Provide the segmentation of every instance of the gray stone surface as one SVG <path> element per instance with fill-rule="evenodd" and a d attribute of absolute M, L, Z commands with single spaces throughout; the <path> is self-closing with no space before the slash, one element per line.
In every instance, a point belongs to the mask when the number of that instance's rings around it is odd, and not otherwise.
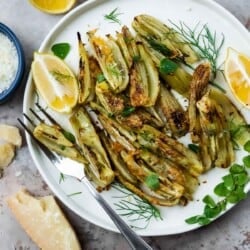
<path fill-rule="evenodd" d="M 148 237 L 144 239 L 155 249 L 188 250 L 203 249 L 210 250 L 243 250 L 250 249 L 250 215 L 249 213 L 250 201 L 249 197 L 225 215 L 210 225 L 195 231 L 178 235 L 157 237 Z M 24 140 L 22 148 L 17 152 L 17 156 L 13 162 L 6 170 L 2 179 L 0 179 L 0 250 L 34 250 L 38 248 L 35 245 L 29 238 L 16 221 L 6 206 L 5 200 L 7 196 L 19 190 L 21 186 L 27 187 L 34 195 L 43 195 L 52 193 L 43 181 L 34 164 L 29 154 L 27 146 Z M 48 32 L 58 21 L 62 16 L 48 15 L 33 8 L 27 1 L 13 0 L 10 1 L 0 0 L 0 21 L 12 28 L 20 39 L 23 45 L 26 57 L 26 77 L 29 70 L 33 53 L 38 47 Z M 74 226 L 82 243 L 83 249 L 93 249 L 122 250 L 128 249 L 127 244 L 120 235 L 110 232 L 91 224 L 75 215 L 61 204 L 68 217 Z M 24 89 L 26 78 L 25 76 L 22 87 L 18 90 L 13 98 L 5 104 L 0 106 L 0 123 L 6 123 L 18 126 L 16 118 L 21 115 Z M 249 30 L 250 28 L 250 0 L 216 0 L 222 5 L 235 15 Z M 79 4 L 85 1 L 78 1 Z"/>

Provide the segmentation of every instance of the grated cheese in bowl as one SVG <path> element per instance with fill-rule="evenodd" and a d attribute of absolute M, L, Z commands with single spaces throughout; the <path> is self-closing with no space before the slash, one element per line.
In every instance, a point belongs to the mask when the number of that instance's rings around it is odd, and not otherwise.
<path fill-rule="evenodd" d="M 18 88 L 21 85 L 25 70 L 25 58 L 22 46 L 19 40 L 13 31 L 8 27 L 4 24 L 0 22 L 0 104 L 2 104 L 12 97 L 15 92 Z"/>
<path fill-rule="evenodd" d="M 14 80 L 16 76 L 18 68 L 18 57 L 17 50 L 14 44 L 7 36 L 2 33 L 0 33 L 0 93 L 9 88 L 11 84 Z"/>

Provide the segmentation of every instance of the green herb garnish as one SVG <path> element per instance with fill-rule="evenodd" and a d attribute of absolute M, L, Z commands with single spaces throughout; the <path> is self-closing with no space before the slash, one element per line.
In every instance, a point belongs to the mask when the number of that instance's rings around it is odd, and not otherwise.
<path fill-rule="evenodd" d="M 248 173 L 245 169 L 250 167 L 250 155 L 243 157 L 243 165 L 233 164 L 230 168 L 228 174 L 222 177 L 222 182 L 217 185 L 214 189 L 214 194 L 220 197 L 224 198 L 216 203 L 211 196 L 207 195 L 202 199 L 205 204 L 205 208 L 204 206 L 203 214 L 199 215 L 193 216 L 185 220 L 187 224 L 195 224 L 197 223 L 201 225 L 206 225 L 210 223 L 213 218 L 217 217 L 220 213 L 224 211 L 228 203 L 234 204 L 246 198 L 247 195 L 244 190 L 246 185 L 249 181 L 249 177 Z M 244 146 L 245 151 L 249 150 L 250 144 L 249 140 Z"/>
<path fill-rule="evenodd" d="M 243 159 L 243 162 L 246 167 L 249 168 L 250 168 L 250 155 L 247 156 L 246 155 Z"/>
<path fill-rule="evenodd" d="M 147 201 L 143 199 L 142 199 L 132 192 L 125 188 L 122 184 L 116 182 L 112 184 L 112 187 L 121 192 L 121 196 L 112 197 L 120 199 L 119 202 L 115 203 L 116 209 L 119 213 L 119 215 L 127 217 L 131 222 L 140 221 L 145 221 L 146 225 L 142 228 L 146 228 L 151 219 L 158 219 L 162 220 L 162 218 L 159 209 L 154 206 Z"/>
<path fill-rule="evenodd" d="M 160 66 L 159 71 L 164 74 L 171 74 L 175 72 L 178 67 L 178 64 L 171 60 L 166 58 L 162 59 L 160 62 Z"/>
<path fill-rule="evenodd" d="M 65 138 L 67 139 L 74 144 L 76 141 L 75 137 L 72 133 L 65 130 L 62 131 L 62 132 Z"/>
<path fill-rule="evenodd" d="M 70 47 L 69 43 L 56 43 L 58 44 L 54 44 L 51 49 L 54 54 L 55 55 L 60 58 L 63 59 L 65 59 L 68 54 L 70 50 Z"/>
<path fill-rule="evenodd" d="M 188 148 L 194 152 L 196 153 L 200 153 L 199 152 L 200 149 L 198 145 L 194 144 L 188 144 Z"/>
<path fill-rule="evenodd" d="M 82 194 L 82 192 L 76 192 L 74 193 L 69 194 L 66 196 L 71 197 L 77 195 Z"/>
<path fill-rule="evenodd" d="M 150 142 L 155 142 L 155 140 L 154 135 L 148 132 L 148 131 L 144 131 L 140 133 L 140 135 L 145 141 Z"/>
<path fill-rule="evenodd" d="M 198 24 L 192 29 L 183 22 L 181 22 L 178 24 L 171 22 L 176 32 L 180 34 L 183 38 L 185 42 L 191 46 L 196 49 L 201 59 L 204 59 L 209 61 L 211 65 L 212 69 L 213 77 L 215 78 L 217 74 L 218 71 L 222 72 L 222 71 L 219 66 L 218 67 L 217 61 L 225 40 L 224 34 L 222 33 L 220 37 L 220 40 L 216 32 L 211 32 L 207 24 L 203 25 Z"/>
<path fill-rule="evenodd" d="M 65 175 L 62 173 L 60 173 L 59 184 L 61 184 L 61 182 L 65 181 Z"/>
<path fill-rule="evenodd" d="M 153 173 L 149 175 L 148 175 L 145 180 L 145 183 L 147 186 L 148 187 L 152 190 L 156 190 L 158 189 L 160 185 L 159 176 L 157 174 Z"/>
<path fill-rule="evenodd" d="M 104 15 L 104 18 L 109 21 L 113 23 L 117 23 L 121 25 L 121 22 L 118 18 L 118 16 L 122 15 L 124 13 L 118 13 L 118 8 L 116 8 L 113 10 L 108 14 Z"/>
<path fill-rule="evenodd" d="M 123 117 L 126 117 L 130 115 L 135 111 L 135 107 L 130 106 L 126 106 L 123 110 L 121 114 Z"/>
<path fill-rule="evenodd" d="M 135 55 L 135 57 L 134 55 L 132 59 L 134 63 L 137 63 L 141 61 L 141 56 L 139 55 Z"/>
<path fill-rule="evenodd" d="M 245 151 L 250 152 L 250 141 L 249 141 L 245 143 L 244 148 Z"/>
<path fill-rule="evenodd" d="M 96 78 L 96 79 L 98 83 L 102 82 L 106 80 L 104 74 L 98 74 Z"/>
<path fill-rule="evenodd" d="M 121 76 L 121 72 L 117 65 L 118 64 L 111 64 L 107 66 L 107 70 L 110 71 L 108 72 L 118 78 L 119 77 Z"/>
<path fill-rule="evenodd" d="M 169 49 L 163 44 L 152 38 L 147 38 L 147 41 L 151 47 L 157 51 L 158 51 L 164 55 L 168 57 L 172 55 L 173 54 L 171 50 Z"/>
<path fill-rule="evenodd" d="M 113 113 L 108 113 L 108 117 L 110 118 L 114 118 L 115 116 L 115 114 Z"/>

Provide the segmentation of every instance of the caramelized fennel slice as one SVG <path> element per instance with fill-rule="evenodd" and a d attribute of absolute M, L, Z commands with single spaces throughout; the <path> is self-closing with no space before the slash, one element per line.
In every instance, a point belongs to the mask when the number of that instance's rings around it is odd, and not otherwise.
<path fill-rule="evenodd" d="M 114 173 L 112 169 L 108 158 L 106 152 L 103 147 L 101 143 L 100 139 L 96 132 L 94 127 L 87 113 L 83 108 L 79 108 L 70 118 L 70 122 L 76 134 L 78 142 L 82 150 L 86 155 L 87 159 L 89 162 L 89 171 L 95 177 L 94 182 L 97 178 L 97 184 L 102 188 L 107 187 L 114 179 Z"/>
<path fill-rule="evenodd" d="M 189 131 L 191 134 L 191 138 L 193 142 L 194 143 L 195 143 L 199 142 L 199 138 L 197 137 L 199 132 L 199 127 L 197 115 L 198 111 L 197 110 L 196 104 L 201 98 L 205 93 L 207 89 L 210 76 L 210 65 L 207 63 L 203 63 L 205 64 L 200 64 L 195 70 L 192 76 L 192 79 L 190 84 L 189 99 L 188 113 L 189 121 Z"/>
<path fill-rule="evenodd" d="M 161 155 L 163 157 L 168 159 L 177 164 L 182 166 L 190 172 L 193 176 L 199 176 L 203 171 L 203 166 L 200 160 L 197 155 L 178 141 L 166 135 L 152 127 L 148 125 L 144 125 L 142 129 L 138 132 L 137 137 L 138 142 L 141 146 L 145 147 L 150 150 L 157 154 Z"/>
<path fill-rule="evenodd" d="M 191 64 L 199 60 L 197 53 L 192 49 L 190 45 L 186 43 L 178 33 L 175 29 L 169 27 L 158 19 L 152 16 L 144 14 L 142 14 L 135 17 L 132 23 L 133 28 L 141 35 L 148 38 L 152 38 L 152 37 L 165 46 L 169 51 L 170 55 L 174 55 L 187 63 Z"/>
<path fill-rule="evenodd" d="M 115 93 L 119 93 L 123 91 L 127 86 L 129 81 L 128 70 L 125 59 L 124 59 L 119 47 L 114 39 L 109 35 L 104 39 L 96 35 L 96 30 L 87 32 L 89 41 L 93 49 L 96 58 L 105 77 L 111 88 Z"/>
<path fill-rule="evenodd" d="M 88 100 L 89 101 L 93 98 L 94 94 L 94 83 L 92 78 L 91 73 L 89 58 L 88 54 L 83 43 L 82 42 L 81 37 L 79 31 L 77 34 L 78 38 L 78 42 L 79 60 L 79 71 L 78 78 L 79 94 L 78 101 L 80 104 L 84 103 Z"/>
<path fill-rule="evenodd" d="M 64 136 L 62 128 L 56 125 L 48 125 L 44 123 L 41 123 L 34 128 L 33 134 L 37 140 L 47 147 L 49 149 L 56 152 L 61 155 L 72 159 L 87 165 L 88 162 L 82 153 L 77 149 L 75 145 Z"/>
<path fill-rule="evenodd" d="M 169 129 L 172 135 L 178 137 L 185 135 L 188 131 L 189 124 L 188 123 L 187 114 L 179 103 L 169 90 L 162 85 L 161 84 L 161 89 L 158 102 L 159 107 L 166 119 L 167 126 Z"/>

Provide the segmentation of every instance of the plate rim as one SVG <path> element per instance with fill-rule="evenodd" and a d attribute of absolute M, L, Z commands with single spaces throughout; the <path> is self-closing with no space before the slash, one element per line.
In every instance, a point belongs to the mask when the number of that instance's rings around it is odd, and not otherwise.
<path fill-rule="evenodd" d="M 107 230 L 117 233 L 119 233 L 119 231 L 113 223 L 105 225 L 99 221 L 97 217 L 94 218 L 90 216 L 84 216 L 80 208 L 72 203 L 72 200 L 59 188 L 58 190 L 57 184 L 52 175 L 44 171 L 36 156 L 35 151 L 39 150 L 36 145 L 33 145 L 32 139 L 26 131 L 25 135 L 28 147 L 31 157 L 34 162 L 36 167 L 39 171 L 43 179 L 49 187 L 53 193 L 65 206 L 76 214 L 83 219 L 95 225 Z M 68 21 L 80 12 L 84 12 L 88 11 L 88 6 L 91 9 L 95 7 L 94 5 L 104 3 L 110 0 L 89 0 L 82 3 L 69 12 L 60 19 L 52 28 L 45 37 L 42 42 L 38 50 L 40 52 L 44 49 L 46 45 L 51 38 L 64 23 Z M 250 33 L 244 25 L 228 10 L 220 4 L 214 0 L 193 0 L 203 5 L 210 5 L 216 10 L 218 10 L 225 15 L 227 21 L 229 20 L 236 24 L 240 32 L 250 40 Z M 137 231 L 138 234 L 142 236 L 158 236 L 171 235 L 183 233 L 199 229 L 202 225 L 190 225 L 190 228 L 188 230 L 180 228 L 174 232 L 170 233 L 159 233 L 161 232 L 154 233 L 151 231 L 147 233 L 140 233 L 140 231 Z M 33 86 L 32 79 L 32 74 L 31 70 L 30 70 L 26 83 L 23 102 L 23 111 L 26 113 L 29 107 L 28 102 L 29 104 L 28 98 L 30 90 Z M 219 218 L 235 206 L 230 206 L 226 211 L 222 213 L 216 218 L 213 221 L 217 220 Z M 247 191 L 250 191 L 250 185 L 247 185 Z M 37 149 L 34 151 L 34 147 Z"/>

